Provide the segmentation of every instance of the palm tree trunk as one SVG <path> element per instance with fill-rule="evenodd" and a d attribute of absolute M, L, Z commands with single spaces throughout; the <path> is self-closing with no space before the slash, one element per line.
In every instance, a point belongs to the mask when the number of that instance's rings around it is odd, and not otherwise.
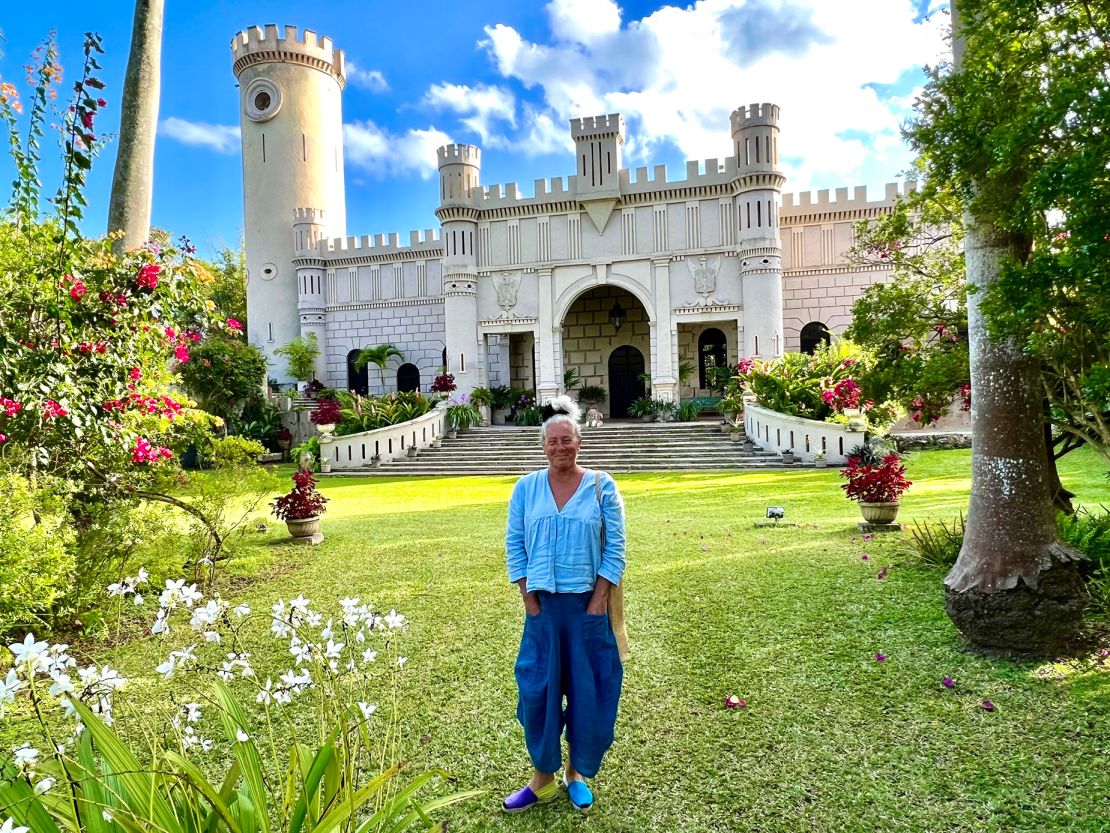
<path fill-rule="evenodd" d="M 123 231 L 123 236 L 113 242 L 113 250 L 118 254 L 142 245 L 149 239 L 152 207 L 155 138 L 157 127 L 160 90 L 160 58 L 164 0 L 136 0 L 131 47 L 124 83 L 118 148 L 109 207 L 108 232 Z"/>

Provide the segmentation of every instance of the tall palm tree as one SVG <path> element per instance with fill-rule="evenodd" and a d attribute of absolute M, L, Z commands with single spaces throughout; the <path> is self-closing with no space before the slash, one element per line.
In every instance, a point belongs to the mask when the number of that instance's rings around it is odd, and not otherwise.
<path fill-rule="evenodd" d="M 118 148 L 109 205 L 108 232 L 123 231 L 123 236 L 113 242 L 113 248 L 118 254 L 142 245 L 149 239 L 153 188 L 155 137 L 158 119 L 160 88 L 160 60 L 163 18 L 163 0 L 136 0 L 131 46 L 124 82 Z"/>
<path fill-rule="evenodd" d="M 384 390 L 384 369 L 391 358 L 395 357 L 403 361 L 405 357 L 402 351 L 392 344 L 382 344 L 375 347 L 368 347 L 362 348 L 358 357 L 355 362 L 356 369 L 361 370 L 369 364 L 373 364 L 378 367 L 382 386 Z"/>

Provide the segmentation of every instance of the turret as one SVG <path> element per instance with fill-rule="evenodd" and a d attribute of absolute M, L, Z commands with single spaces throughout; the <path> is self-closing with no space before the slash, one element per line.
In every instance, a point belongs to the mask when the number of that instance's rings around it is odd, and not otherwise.
<path fill-rule="evenodd" d="M 741 262 L 741 278 L 744 313 L 744 336 L 742 350 L 743 356 L 771 358 L 781 355 L 784 350 L 781 249 L 778 215 L 784 177 L 778 169 L 778 124 L 780 109 L 775 104 L 763 103 L 739 108 L 731 114 L 733 145 L 736 153 L 740 190 L 735 199 L 737 223 L 737 253 Z"/>
<path fill-rule="evenodd" d="M 471 145 L 454 144 L 441 147 L 437 151 L 441 190 L 441 204 L 436 213 L 442 224 L 444 309 L 447 370 L 454 375 L 459 391 L 466 393 L 482 384 L 478 330 L 477 225 L 478 211 L 473 202 L 473 197 L 480 188 L 480 148 Z"/>
<path fill-rule="evenodd" d="M 571 120 L 571 134 L 575 143 L 576 161 L 576 194 L 582 206 L 587 211 L 599 234 L 603 233 L 613 210 L 620 200 L 619 172 L 621 165 L 621 148 L 624 142 L 625 128 L 623 118 L 618 113 Z"/>
<path fill-rule="evenodd" d="M 316 360 L 316 373 L 318 380 L 326 376 L 326 328 L 325 265 L 317 248 L 318 242 L 325 237 L 325 211 L 312 208 L 296 208 L 293 213 L 293 232 L 295 257 L 292 262 L 296 274 L 298 297 L 299 331 L 302 336 L 314 335 L 321 350 Z"/>
<path fill-rule="evenodd" d="M 283 361 L 272 361 L 273 351 L 302 333 L 301 289 L 296 258 L 299 250 L 309 250 L 319 238 L 343 236 L 346 232 L 343 156 L 342 90 L 345 84 L 345 56 L 325 37 L 291 26 L 268 25 L 263 28 L 253 27 L 237 34 L 231 41 L 233 71 L 239 85 L 244 183 L 244 230 L 248 279 L 248 338 L 272 359 L 271 374 L 285 381 Z M 321 295 L 318 306 L 322 322 L 323 304 Z"/>

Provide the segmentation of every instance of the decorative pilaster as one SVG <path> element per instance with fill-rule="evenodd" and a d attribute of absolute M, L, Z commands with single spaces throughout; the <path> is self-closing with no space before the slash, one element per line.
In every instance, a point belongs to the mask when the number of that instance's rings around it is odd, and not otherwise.
<path fill-rule="evenodd" d="M 653 397 L 670 401 L 677 401 L 679 396 L 677 348 L 677 334 L 672 314 L 670 270 L 671 259 L 662 257 L 653 259 L 653 282 L 655 309 L 654 322 L 651 326 L 651 349 L 652 391 Z"/>
<path fill-rule="evenodd" d="M 560 380 L 557 372 L 556 349 L 561 342 L 561 322 L 553 322 L 553 304 L 552 269 L 540 267 L 537 271 L 538 291 L 538 308 L 537 349 L 538 371 L 539 377 L 536 382 L 537 399 L 542 403 L 548 401 L 560 393 Z M 543 322 L 551 322 L 547 327 Z"/>

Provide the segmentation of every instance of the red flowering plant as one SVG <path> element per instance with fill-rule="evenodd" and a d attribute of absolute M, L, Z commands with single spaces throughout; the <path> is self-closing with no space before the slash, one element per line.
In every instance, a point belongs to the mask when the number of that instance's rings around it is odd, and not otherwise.
<path fill-rule="evenodd" d="M 437 393 L 444 393 L 448 394 L 456 390 L 457 386 L 455 382 L 454 374 L 444 373 L 436 376 L 430 388 L 430 392 Z"/>
<path fill-rule="evenodd" d="M 310 420 L 317 425 L 333 425 L 337 424 L 342 420 L 341 411 L 339 402 L 334 399 L 329 398 L 318 400 L 317 407 L 310 413 Z"/>
<path fill-rule="evenodd" d="M 271 504 L 273 515 L 282 521 L 307 519 L 316 517 L 326 512 L 325 504 L 329 500 L 316 489 L 316 483 L 312 470 L 300 469 L 293 475 L 294 487 L 290 492 L 275 499 Z"/>
<path fill-rule="evenodd" d="M 895 503 L 912 484 L 905 476 L 905 468 L 899 455 L 881 442 L 872 441 L 852 449 L 846 465 L 841 471 L 841 476 L 847 479 L 847 483 L 841 485 L 850 500 L 868 503 Z"/>

